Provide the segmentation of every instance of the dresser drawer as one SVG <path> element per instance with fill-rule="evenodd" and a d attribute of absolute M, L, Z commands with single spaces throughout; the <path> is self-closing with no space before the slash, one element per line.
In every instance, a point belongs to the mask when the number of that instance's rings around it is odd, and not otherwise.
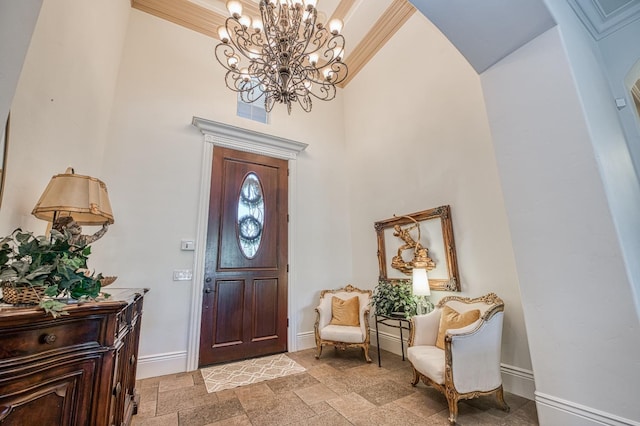
<path fill-rule="evenodd" d="M 45 326 L 32 326 L 4 329 L 0 334 L 0 360 L 37 354 L 55 350 L 71 349 L 75 346 L 94 343 L 98 346 L 100 342 L 101 328 L 103 322 L 100 317 L 71 320 L 61 320 L 55 323 L 50 323 Z"/>

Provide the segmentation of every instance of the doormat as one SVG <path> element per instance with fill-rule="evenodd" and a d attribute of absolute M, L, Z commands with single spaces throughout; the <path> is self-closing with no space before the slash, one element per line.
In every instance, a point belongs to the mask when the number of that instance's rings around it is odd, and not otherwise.
<path fill-rule="evenodd" d="M 298 374 L 307 370 L 284 354 L 279 354 L 270 356 L 246 360 L 227 364 L 204 368 L 200 370 L 208 392 L 210 393 L 277 378 L 289 375 Z"/>

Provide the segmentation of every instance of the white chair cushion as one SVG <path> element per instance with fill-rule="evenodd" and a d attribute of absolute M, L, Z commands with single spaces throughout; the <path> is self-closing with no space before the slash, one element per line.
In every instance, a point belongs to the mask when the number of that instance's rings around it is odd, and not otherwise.
<path fill-rule="evenodd" d="M 438 384 L 444 384 L 445 366 L 445 354 L 443 350 L 434 346 L 413 346 L 406 349 L 409 360 L 416 370 L 423 374 Z"/>
<path fill-rule="evenodd" d="M 348 343 L 360 343 L 364 342 L 364 337 L 362 333 L 361 327 L 357 326 L 329 325 L 319 330 L 320 337 L 325 340 Z"/>

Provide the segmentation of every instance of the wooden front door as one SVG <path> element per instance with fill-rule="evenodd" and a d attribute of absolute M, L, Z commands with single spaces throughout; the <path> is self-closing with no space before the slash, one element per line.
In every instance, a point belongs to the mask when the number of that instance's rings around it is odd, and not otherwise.
<path fill-rule="evenodd" d="M 215 146 L 213 156 L 205 262 L 199 362 L 200 366 L 282 352 L 287 350 L 287 215 L 288 211 L 287 176 L 287 161 Z"/>

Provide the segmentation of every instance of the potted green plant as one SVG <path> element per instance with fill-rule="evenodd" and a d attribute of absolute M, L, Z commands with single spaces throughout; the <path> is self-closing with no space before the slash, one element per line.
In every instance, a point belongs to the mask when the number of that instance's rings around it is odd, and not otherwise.
<path fill-rule="evenodd" d="M 61 298 L 78 300 L 97 297 L 100 292 L 100 281 L 102 274 L 92 274 L 86 266 L 91 250 L 89 245 L 75 245 L 70 243 L 70 234 L 51 230 L 51 237 L 35 236 L 30 232 L 25 232 L 18 228 L 8 236 L 0 239 L 0 278 L 5 302 L 14 303 L 38 304 L 47 312 L 55 316 L 63 313 L 62 309 L 66 304 Z"/>
<path fill-rule="evenodd" d="M 375 309 L 376 315 L 393 316 L 399 316 L 410 317 L 416 314 L 417 304 L 417 299 L 412 293 L 412 286 L 410 280 L 401 280 L 393 282 L 380 279 L 374 290 L 372 298 L 372 303 Z"/>

